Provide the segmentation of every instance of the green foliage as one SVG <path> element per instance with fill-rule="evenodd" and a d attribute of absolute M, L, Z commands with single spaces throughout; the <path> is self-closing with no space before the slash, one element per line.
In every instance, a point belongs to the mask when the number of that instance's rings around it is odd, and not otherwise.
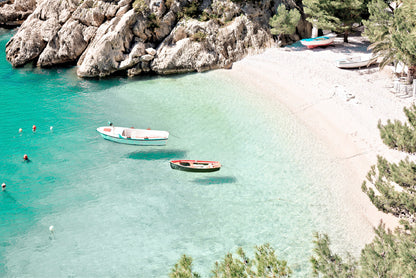
<path fill-rule="evenodd" d="M 394 277 L 406 278 L 415 277 L 416 261 L 416 228 L 407 224 L 402 228 L 398 228 L 394 233 L 387 231 L 382 223 L 375 231 L 376 236 L 372 242 L 366 245 L 362 251 L 358 262 L 352 260 L 349 255 L 346 263 L 342 262 L 341 256 L 332 253 L 329 247 L 330 243 L 327 235 L 321 235 L 315 234 L 315 242 L 314 255 L 311 260 L 313 268 L 313 276 L 318 277 L 327 278 L 334 277 L 344 278 L 349 277 L 353 278 L 358 277 L 364 278 L 383 277 L 383 278 Z"/>
<path fill-rule="evenodd" d="M 404 0 L 402 5 L 394 9 L 389 3 L 394 1 L 372 0 L 368 5 L 370 15 L 369 20 L 364 21 L 365 30 L 364 35 L 367 36 L 372 44 L 370 47 L 374 53 L 382 58 L 380 65 L 381 68 L 391 63 L 402 62 L 410 68 L 409 77 L 414 74 L 414 70 L 416 63 L 416 19 L 414 15 L 416 14 L 416 2 L 413 0 Z"/>
<path fill-rule="evenodd" d="M 278 260 L 274 249 L 268 244 L 257 246 L 256 247 L 255 257 L 252 259 L 248 258 L 242 248 L 238 248 L 237 253 L 234 257 L 232 253 L 227 253 L 222 261 L 216 262 L 211 277 L 216 278 L 283 278 L 290 277 L 292 270 L 287 266 L 287 262 L 282 260 Z M 194 278 L 201 277 L 196 273 L 192 272 L 192 258 L 183 255 L 179 261 L 174 267 L 169 275 L 170 278 Z"/>
<path fill-rule="evenodd" d="M 278 260 L 274 250 L 268 243 L 260 246 L 256 246 L 256 250 L 254 260 L 247 257 L 242 248 L 237 249 L 237 256 L 235 257 L 230 253 L 227 254 L 221 262 L 216 262 L 213 272 L 213 278 L 233 278 L 231 277 L 240 278 L 267 278 L 271 277 L 278 278 L 290 277 L 292 270 L 287 266 L 287 262 L 283 260 Z"/>
<path fill-rule="evenodd" d="M 367 180 L 374 186 L 378 193 L 377 195 L 373 188 L 368 188 L 365 181 L 362 186 L 362 188 L 376 207 L 385 212 L 391 213 L 397 216 L 404 216 L 408 217 L 416 214 L 416 164 L 407 158 L 401 161 L 397 164 L 389 163 L 385 158 L 378 156 L 377 168 L 373 165 L 367 176 Z"/>
<path fill-rule="evenodd" d="M 191 40 L 201 42 L 205 40 L 207 36 L 207 34 L 206 33 L 202 31 L 197 31 L 199 32 L 194 33 L 191 38 Z"/>
<path fill-rule="evenodd" d="M 253 267 L 250 271 L 251 275 L 250 277 L 289 277 L 292 272 L 288 266 L 286 261 L 282 260 L 278 260 L 274 249 L 268 244 L 264 244 L 256 247 L 256 251 L 254 261 L 252 259 Z"/>
<path fill-rule="evenodd" d="M 179 14 L 179 17 L 192 18 L 198 18 L 201 14 L 203 12 L 199 11 L 199 7 L 201 4 L 201 0 L 191 0 L 188 5 L 185 6 Z"/>
<path fill-rule="evenodd" d="M 303 3 L 305 7 L 305 13 L 311 16 L 306 19 L 318 28 L 332 30 L 338 32 L 344 33 L 344 41 L 348 43 L 348 34 L 352 29 L 352 24 L 361 22 L 361 16 L 363 9 L 363 0 L 304 0 Z"/>
<path fill-rule="evenodd" d="M 277 9 L 277 14 L 272 17 L 269 21 L 269 25 L 272 27 L 271 32 L 274 35 L 278 35 L 280 40 L 281 34 L 292 34 L 296 32 L 296 27 L 300 19 L 300 15 L 299 11 L 295 9 L 288 11 L 282 3 Z"/>
<path fill-rule="evenodd" d="M 212 272 L 214 278 L 221 278 L 236 277 L 247 278 L 249 277 L 246 268 L 249 268 L 250 260 L 246 256 L 242 248 L 240 248 L 236 251 L 239 257 L 235 258 L 234 259 L 233 254 L 229 253 L 224 257 L 223 261 L 215 263 L 214 269 Z"/>
<path fill-rule="evenodd" d="M 174 0 L 165 0 L 165 5 L 167 9 L 170 9 L 172 5 L 174 2 Z"/>
<path fill-rule="evenodd" d="M 230 278 L 234 277 L 239 278 L 248 278 L 261 277 L 266 278 L 273 277 L 277 278 L 290 277 L 292 270 L 287 266 L 287 262 L 282 260 L 278 260 L 274 250 L 268 243 L 260 246 L 256 246 L 256 251 L 254 259 L 248 258 L 241 247 L 237 249 L 237 257 L 234 257 L 230 252 L 225 256 L 223 261 L 214 263 L 216 264 L 212 273 L 214 278 Z"/>
<path fill-rule="evenodd" d="M 160 19 L 155 15 L 157 14 L 151 13 L 148 17 L 147 27 L 151 30 L 153 30 L 160 27 Z"/>
<path fill-rule="evenodd" d="M 314 241 L 315 247 L 313 250 L 316 256 L 312 256 L 310 260 L 312 265 L 312 273 L 314 277 L 321 277 L 325 278 L 334 277 L 350 278 L 356 277 L 357 273 L 357 263 L 349 254 L 347 262 L 343 262 L 342 258 L 338 254 L 333 254 L 329 247 L 330 245 L 330 241 L 328 236 L 315 233 L 314 235 L 315 239 Z"/>
<path fill-rule="evenodd" d="M 185 255 L 183 255 L 180 259 L 178 263 L 177 262 L 169 275 L 169 278 L 199 278 L 200 276 L 199 274 L 192 271 L 192 258 Z"/>
<path fill-rule="evenodd" d="M 403 228 L 397 229 L 394 234 L 390 231 L 386 231 L 383 225 L 381 225 L 375 230 L 376 236 L 373 241 L 365 246 L 361 253 L 360 261 L 361 269 L 361 277 L 397 277 L 406 278 L 415 277 L 416 261 L 416 228 L 408 225 Z"/>
<path fill-rule="evenodd" d="M 142 13 L 142 14 L 146 13 L 150 11 L 149 7 L 145 1 L 146 0 L 135 0 L 132 5 L 135 12 L 138 13 Z"/>
<path fill-rule="evenodd" d="M 379 120 L 378 127 L 380 131 L 380 135 L 384 143 L 391 148 L 410 153 L 416 153 L 416 107 L 414 104 L 409 108 L 404 107 L 404 112 L 407 118 L 408 122 L 403 123 L 397 120 L 392 121 L 388 120 L 386 125 L 382 125 Z"/>

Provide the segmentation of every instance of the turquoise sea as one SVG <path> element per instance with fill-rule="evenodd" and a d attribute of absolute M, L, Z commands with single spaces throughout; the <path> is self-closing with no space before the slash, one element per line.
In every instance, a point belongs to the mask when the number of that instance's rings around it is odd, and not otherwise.
<path fill-rule="evenodd" d="M 342 179 L 342 174 L 322 143 L 318 140 L 284 107 L 280 106 L 257 91 L 229 78 L 220 71 L 164 77 L 113 78 L 101 80 L 85 80 L 77 77 L 75 68 L 43 69 L 28 67 L 13 69 L 5 58 L 5 45 L 12 35 L 12 30 L 0 30 L 0 128 L 0 183 L 5 182 L 8 188 L 0 194 L 0 277 L 165 277 L 183 253 L 193 257 L 195 270 L 207 278 L 215 262 L 241 246 L 251 255 L 255 246 L 268 242 L 276 249 L 280 259 L 286 259 L 294 272 L 293 277 L 310 277 L 309 257 L 312 253 L 313 231 L 327 232 L 338 250 L 349 250 L 357 254 L 364 245 L 358 231 L 368 232 L 372 227 L 351 215 L 335 190 L 337 177 Z M 117 126 L 130 126 L 170 131 L 171 135 L 166 146 L 146 147 L 123 145 L 103 140 L 94 129 L 107 124 L 109 120 Z M 187 173 L 170 169 L 169 160 L 180 158 L 218 160 L 224 165 L 218 173 Z M 29 155 L 30 163 L 23 162 L 23 154 Z M 52 235 L 48 229 L 52 224 L 55 228 Z M 31 132 L 32 124 L 37 126 L 36 132 Z"/>

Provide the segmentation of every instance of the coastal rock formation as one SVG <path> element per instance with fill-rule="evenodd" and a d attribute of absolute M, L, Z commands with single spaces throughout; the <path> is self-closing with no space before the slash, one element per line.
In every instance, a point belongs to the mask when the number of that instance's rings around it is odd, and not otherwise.
<path fill-rule="evenodd" d="M 36 6 L 37 2 L 36 0 L 9 0 L 0 2 L 0 25 L 5 26 L 9 26 L 9 27 L 21 25 L 26 18 L 33 12 Z"/>
<path fill-rule="evenodd" d="M 269 31 L 268 20 L 281 0 L 269 1 L 193 0 L 44 0 L 37 1 L 29 0 L 26 7 L 36 7 L 6 46 L 6 58 L 16 67 L 32 62 L 42 68 L 67 63 L 78 65 L 77 74 L 82 77 L 102 77 L 121 71 L 131 76 L 151 71 L 160 74 L 166 74 L 193 71 L 200 71 L 230 66 L 234 62 L 244 57 L 249 51 L 255 51 L 271 46 L 273 40 Z M 23 0 L 14 0 L 13 4 L 16 8 Z M 6 10 L 4 5 L 0 10 L 0 14 Z"/>
<path fill-rule="evenodd" d="M 13 66 L 21 66 L 39 57 L 46 46 L 59 31 L 64 23 L 69 19 L 72 12 L 76 9 L 79 4 L 78 0 L 55 1 L 45 0 L 39 4 L 35 10 L 22 25 L 14 36 L 6 45 L 6 58 L 11 62 Z"/>
<path fill-rule="evenodd" d="M 247 18 L 246 16 L 239 16 L 226 26 L 221 26 L 214 21 L 200 22 L 196 20 L 187 20 L 181 21 L 159 47 L 157 54 L 151 65 L 152 70 L 160 74 L 167 74 L 194 71 L 194 70 L 201 71 L 225 67 L 240 59 L 247 54 L 248 49 L 260 49 L 270 46 L 273 42 L 269 34 Z"/>

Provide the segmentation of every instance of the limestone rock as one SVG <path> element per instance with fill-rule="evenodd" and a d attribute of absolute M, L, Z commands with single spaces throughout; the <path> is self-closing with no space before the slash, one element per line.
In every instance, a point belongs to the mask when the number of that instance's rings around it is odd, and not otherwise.
<path fill-rule="evenodd" d="M 109 75 L 119 69 L 120 62 L 126 59 L 125 54 L 129 50 L 133 37 L 132 28 L 136 21 L 138 16 L 132 9 L 120 17 L 115 17 L 111 20 L 101 25 L 98 29 L 95 37 L 86 50 L 80 60 L 77 74 L 82 77 L 92 77 L 99 76 L 101 77 Z"/>
<path fill-rule="evenodd" d="M 91 35 L 83 35 L 89 33 L 88 31 L 94 32 L 98 27 L 90 27 L 95 30 L 87 30 L 88 27 L 78 22 L 73 19 L 71 19 L 64 24 L 64 25 L 50 41 L 44 50 L 40 55 L 38 60 L 37 65 L 42 67 L 69 62 L 75 61 L 80 56 L 87 46 Z"/>
<path fill-rule="evenodd" d="M 142 55 L 144 55 L 145 51 L 145 44 L 141 42 L 138 42 L 132 49 L 127 59 L 121 61 L 119 65 L 118 70 L 123 70 L 131 68 L 138 64 L 141 60 Z M 133 71 L 137 74 L 129 74 L 129 76 L 135 75 L 140 73 L 141 71 L 140 67 Z M 152 58 L 153 60 L 153 55 Z"/>
<path fill-rule="evenodd" d="M 130 77 L 135 76 L 141 74 L 142 70 L 140 65 L 139 64 L 137 65 L 136 66 L 132 68 L 127 71 L 127 75 Z"/>
<path fill-rule="evenodd" d="M 156 55 L 156 50 L 153 48 L 149 48 L 145 49 L 146 53 L 151 55 L 154 56 Z"/>
<path fill-rule="evenodd" d="M 225 1 L 221 0 L 213 0 L 211 6 L 211 10 L 208 12 L 214 13 L 212 14 L 218 15 L 222 22 L 226 22 L 230 21 L 239 14 L 241 13 L 241 9 L 240 6 L 230 0 Z"/>
<path fill-rule="evenodd" d="M 31 61 L 39 56 L 49 41 L 53 39 L 61 28 L 61 24 L 66 21 L 79 4 L 78 0 L 55 1 L 53 0 L 45 0 L 40 2 L 35 10 L 22 25 L 12 39 L 7 43 L 6 48 L 7 53 L 6 58 L 11 62 L 13 66 L 21 66 Z M 64 10 L 67 12 L 62 12 Z"/>
<path fill-rule="evenodd" d="M 271 35 L 245 16 L 236 17 L 229 25 L 221 26 L 214 21 L 202 22 L 194 20 L 181 21 L 168 37 L 166 38 L 158 49 L 157 54 L 151 65 L 152 70 L 160 74 L 167 74 L 194 71 L 203 71 L 228 66 L 246 55 L 249 48 L 257 49 L 261 49 L 272 45 L 273 41 Z M 181 35 L 176 34 L 178 31 Z"/>
<path fill-rule="evenodd" d="M 98 28 L 104 22 L 106 18 L 114 16 L 117 10 L 121 15 L 122 6 L 118 3 L 100 1 L 86 0 L 80 4 L 75 11 L 73 11 L 69 18 L 54 37 L 53 37 L 39 57 L 37 65 L 43 67 L 64 63 L 77 61 L 95 35 Z"/>
<path fill-rule="evenodd" d="M 149 54 L 145 54 L 147 55 L 144 55 L 140 57 L 140 61 L 149 62 L 152 60 L 153 60 L 154 56 Z"/>
<path fill-rule="evenodd" d="M 12 8 L 16 11 L 33 11 L 6 46 L 6 58 L 16 67 L 36 60 L 38 66 L 45 67 L 65 63 L 78 63 L 77 74 L 82 77 L 93 77 L 106 76 L 118 71 L 126 72 L 130 76 L 152 71 L 161 74 L 206 70 L 230 66 L 251 51 L 257 51 L 273 44 L 269 31 L 268 20 L 281 0 L 236 1 L 228 0 L 204 0 L 200 1 L 186 0 L 98 0 L 6 0 L 6 4 L 0 4 L 0 25 L 3 16 Z M 187 11 L 197 3 L 197 19 L 183 19 L 178 23 L 178 16 Z M 300 33 L 307 32 L 308 26 L 302 23 L 298 27 Z M 10 22 L 14 20 L 9 17 L 6 21 Z"/>
<path fill-rule="evenodd" d="M 16 26 L 21 25 L 26 18 L 33 12 L 36 7 L 37 1 L 35 0 L 11 0 L 0 3 L 1 10 L 0 8 L 0 25 L 11 26 Z"/>

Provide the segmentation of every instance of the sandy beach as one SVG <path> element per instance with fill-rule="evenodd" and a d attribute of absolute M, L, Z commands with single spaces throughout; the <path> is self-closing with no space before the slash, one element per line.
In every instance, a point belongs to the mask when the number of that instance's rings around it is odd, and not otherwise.
<path fill-rule="evenodd" d="M 284 105 L 306 125 L 328 148 L 336 163 L 345 171 L 346 180 L 333 182 L 343 196 L 353 214 L 362 216 L 373 226 L 377 226 L 382 219 L 388 228 L 394 228 L 398 222 L 396 217 L 379 212 L 360 188 L 371 165 L 375 165 L 377 155 L 381 155 L 392 161 L 397 161 L 407 155 L 390 149 L 381 141 L 377 124 L 380 119 L 384 124 L 387 119 L 395 119 L 404 120 L 403 107 L 411 105 L 414 99 L 410 97 L 404 98 L 392 93 L 393 89 L 392 68 L 386 68 L 381 72 L 377 66 L 362 69 L 346 70 L 340 69 L 335 66 L 335 61 L 352 55 L 368 53 L 367 47 L 369 43 L 361 37 L 350 37 L 349 43 L 344 43 L 342 38 L 336 38 L 334 45 L 324 48 L 308 49 L 298 44 L 282 48 L 271 48 L 260 54 L 248 56 L 243 60 L 234 64 L 231 70 L 224 70 L 224 74 L 246 83 L 249 86 L 255 86 L 256 90 L 273 101 L 277 101 Z"/>

